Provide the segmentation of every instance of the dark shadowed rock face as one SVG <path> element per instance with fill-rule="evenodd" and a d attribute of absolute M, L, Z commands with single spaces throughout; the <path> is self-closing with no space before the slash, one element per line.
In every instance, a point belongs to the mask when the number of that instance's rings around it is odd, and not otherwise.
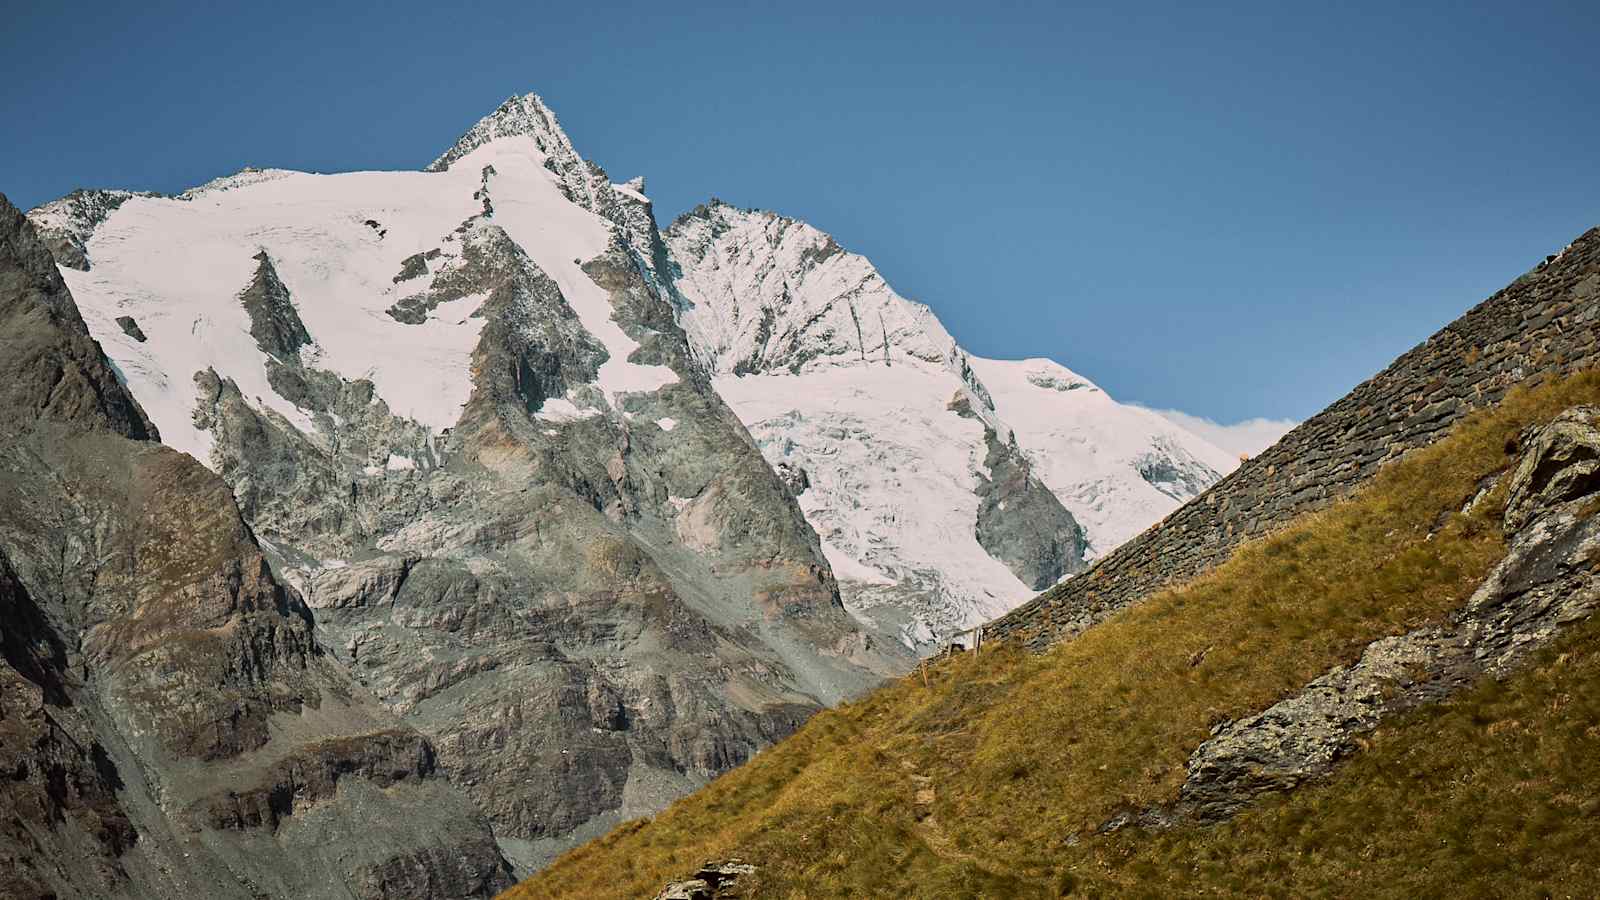
<path fill-rule="evenodd" d="M 120 382 L 85 326 L 49 252 L 21 213 L 0 195 L 0 339 L 5 340 L 0 358 L 0 434 L 30 427 L 40 419 L 108 429 L 135 439 L 157 439 L 155 428 Z"/>
<path fill-rule="evenodd" d="M 988 448 L 985 464 L 989 472 L 988 479 L 980 478 L 977 494 L 980 502 L 975 533 L 984 550 L 1007 566 L 1025 585 L 1036 590 L 1046 589 L 1066 575 L 1083 569 L 1086 541 L 1082 528 L 1056 497 L 1033 474 L 1025 455 L 1012 443 L 1002 442 L 990 428 L 985 435 Z"/>
<path fill-rule="evenodd" d="M 269 256 L 264 250 L 253 256 L 259 263 L 251 282 L 240 295 L 240 301 L 249 314 L 251 325 L 250 331 L 260 349 L 281 362 L 296 357 L 300 348 L 311 343 L 311 338 L 293 305 L 288 289 L 283 285 Z"/>
<path fill-rule="evenodd" d="M 115 320 L 124 333 L 130 337 L 141 343 L 145 343 L 148 339 L 138 325 L 136 320 L 130 316 L 119 316 Z"/>
<path fill-rule="evenodd" d="M 71 298 L 39 260 L 43 252 L 28 226 L 0 199 L 8 230 L 0 247 L 0 309 L 15 328 L 0 329 L 0 359 L 58 363 L 66 386 L 40 394 L 27 382 L 0 389 L 0 501 L 0 739 L 0 892 L 7 896 L 377 897 L 391 884 L 423 897 L 489 896 L 510 882 L 487 823 L 470 803 L 438 776 L 432 744 L 371 699 L 317 643 L 308 607 L 273 577 L 225 482 L 184 454 L 142 440 L 150 431 L 84 329 Z"/>
<path fill-rule="evenodd" d="M 0 897 L 47 897 L 54 888 L 53 872 L 74 871 L 82 890 L 108 894 L 128 888 L 128 875 L 119 858 L 139 839 L 116 793 L 124 784 L 102 745 L 94 739 L 92 726 L 67 697 L 66 648 L 17 576 L 4 552 L 0 550 L 0 709 L 0 867 Z"/>

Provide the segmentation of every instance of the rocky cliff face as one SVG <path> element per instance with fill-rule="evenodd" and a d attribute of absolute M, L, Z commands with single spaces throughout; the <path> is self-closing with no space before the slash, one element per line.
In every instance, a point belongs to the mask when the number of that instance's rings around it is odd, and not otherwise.
<path fill-rule="evenodd" d="M 15 380 L 0 400 L 0 639 L 0 752 L 6 762 L 0 791 L 6 896 L 383 896 L 397 885 L 425 897 L 488 896 L 509 883 L 509 871 L 480 812 L 439 774 L 432 745 L 358 686 L 319 644 L 305 603 L 273 577 L 226 484 L 191 458 L 147 441 L 153 430 L 88 333 L 33 229 L 0 197 L 0 308 L 14 327 L 0 328 L 0 359 L 54 360 L 64 376 L 50 381 Z"/>
<path fill-rule="evenodd" d="M 751 431 L 771 464 L 796 475 L 801 506 L 820 536 L 851 611 L 909 646 L 924 647 L 996 615 L 1085 565 L 1214 482 L 1236 459 L 1151 413 L 1117 404 L 1087 380 L 1047 360 L 1011 362 L 973 358 L 957 345 L 928 307 L 899 297 L 865 258 L 845 250 L 831 237 L 797 220 L 713 202 L 679 218 L 666 232 L 685 333 L 718 389 Z"/>

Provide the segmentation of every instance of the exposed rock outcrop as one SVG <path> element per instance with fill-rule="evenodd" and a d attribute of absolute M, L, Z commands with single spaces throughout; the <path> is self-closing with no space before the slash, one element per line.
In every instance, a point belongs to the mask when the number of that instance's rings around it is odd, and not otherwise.
<path fill-rule="evenodd" d="M 1521 441 L 1526 449 L 1511 476 L 1505 516 L 1505 526 L 1510 533 L 1519 531 L 1543 512 L 1575 499 L 1586 497 L 1600 491 L 1600 411 L 1577 407 Z"/>
<path fill-rule="evenodd" d="M 1082 528 L 1056 497 L 1034 475 L 1027 459 L 1014 443 L 1001 441 L 992 428 L 985 431 L 987 478 L 981 478 L 976 492 L 979 500 L 975 533 L 981 545 L 995 558 L 1003 562 L 1028 587 L 1039 591 L 1052 585 L 1066 575 L 1084 569 L 1085 539 Z"/>
<path fill-rule="evenodd" d="M 148 340 L 147 336 L 143 332 L 139 327 L 136 320 L 130 316 L 118 316 L 115 321 L 125 334 L 137 341 L 142 343 Z"/>
<path fill-rule="evenodd" d="M 263 250 L 253 256 L 258 264 L 250 284 L 241 292 L 239 299 L 249 315 L 251 325 L 250 332 L 263 352 L 281 362 L 296 359 L 300 348 L 311 343 L 311 337 L 296 311 L 288 290 L 283 284 L 268 254 Z"/>
<path fill-rule="evenodd" d="M 700 867 L 692 878 L 668 884 L 656 895 L 655 900 L 720 900 L 747 896 L 748 879 L 758 871 L 755 866 L 738 859 L 708 862 Z"/>

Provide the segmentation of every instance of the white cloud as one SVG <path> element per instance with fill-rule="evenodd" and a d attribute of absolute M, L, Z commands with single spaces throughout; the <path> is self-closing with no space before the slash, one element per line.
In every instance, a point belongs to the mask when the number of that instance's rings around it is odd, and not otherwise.
<path fill-rule="evenodd" d="M 1150 409 L 1156 413 L 1227 451 L 1253 456 L 1275 443 L 1280 437 L 1299 423 L 1293 420 L 1281 419 L 1253 418 L 1225 425 L 1209 419 L 1170 409 Z"/>

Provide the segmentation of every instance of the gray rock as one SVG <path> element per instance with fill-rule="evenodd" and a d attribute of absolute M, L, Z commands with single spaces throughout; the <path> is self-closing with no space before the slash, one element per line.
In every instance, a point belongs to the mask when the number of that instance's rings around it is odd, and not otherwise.
<path fill-rule="evenodd" d="M 250 332 L 261 350 L 281 362 L 297 358 L 300 348 L 313 342 L 296 310 L 288 290 L 283 284 L 266 252 L 262 251 L 253 256 L 259 263 L 251 282 L 239 295 L 239 300 L 249 314 L 251 325 Z"/>
<path fill-rule="evenodd" d="M 703 879 L 694 878 L 667 884 L 656 896 L 656 900 L 709 900 L 713 897 L 711 884 Z"/>
<path fill-rule="evenodd" d="M 692 878 L 670 883 L 656 895 L 655 900 L 717 900 L 747 896 L 748 878 L 756 874 L 757 868 L 736 858 L 723 861 L 714 861 L 703 864 Z"/>
<path fill-rule="evenodd" d="M 792 463 L 780 462 L 774 466 L 775 472 L 790 494 L 797 497 L 805 492 L 810 486 L 809 475 L 804 467 Z"/>
<path fill-rule="evenodd" d="M 975 530 L 979 543 L 993 557 L 1006 565 L 1023 583 L 1036 590 L 1047 588 L 1068 574 L 1084 569 L 1086 541 L 1082 527 L 1032 472 L 1029 462 L 1014 442 L 1002 442 L 992 429 L 986 429 L 987 454 L 985 462 L 990 477 L 980 477 L 977 492 L 980 501 Z"/>
<path fill-rule="evenodd" d="M 1600 487 L 1600 412 L 1588 407 L 1580 407 L 1567 412 L 1536 432 L 1511 476 L 1504 525 L 1509 532 L 1517 531 L 1538 513 L 1562 502 L 1593 493 Z"/>
<path fill-rule="evenodd" d="M 402 260 L 402 267 L 400 272 L 392 279 L 395 284 L 420 277 L 429 273 L 424 253 L 416 253 Z"/>
<path fill-rule="evenodd" d="M 116 322 L 123 332 L 142 344 L 148 340 L 146 336 L 139 327 L 135 319 L 130 316 L 120 316 L 116 318 Z"/>

